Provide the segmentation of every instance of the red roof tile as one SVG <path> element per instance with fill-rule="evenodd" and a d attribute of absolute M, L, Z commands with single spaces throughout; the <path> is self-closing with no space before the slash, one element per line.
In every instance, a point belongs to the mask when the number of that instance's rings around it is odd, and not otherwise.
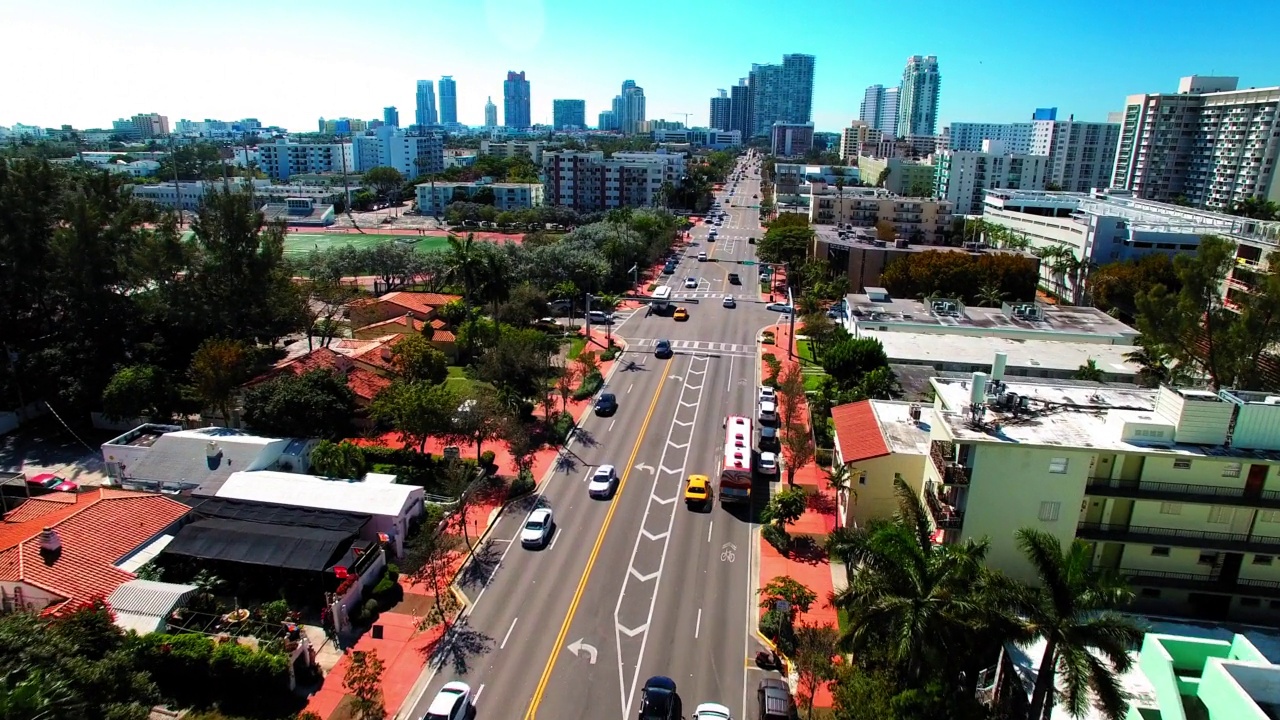
<path fill-rule="evenodd" d="M 391 384 L 391 380 L 383 377 L 372 371 L 356 366 L 347 375 L 348 385 L 359 399 L 371 400 L 383 389 Z"/>
<path fill-rule="evenodd" d="M 189 511 L 188 507 L 163 495 L 106 489 L 82 494 L 77 503 L 53 514 L 23 523 L 32 532 L 22 539 L 0 546 L 0 580 L 25 583 L 41 588 L 70 602 L 82 602 L 96 595 L 107 595 L 135 575 L 114 566 L 124 557 L 171 525 Z M 61 539 L 62 550 L 51 562 L 40 554 L 39 532 L 44 527 L 52 527 Z"/>
<path fill-rule="evenodd" d="M 405 315 L 394 317 L 384 321 L 364 326 L 358 329 L 362 331 L 373 329 L 379 329 L 390 326 L 399 326 L 413 329 L 420 333 L 427 324 L 422 321 L 417 319 L 406 313 Z"/>
<path fill-rule="evenodd" d="M 4 523 L 19 523 L 45 516 L 78 502 L 78 493 L 56 492 L 42 496 L 28 499 L 22 505 L 2 517 Z"/>
<path fill-rule="evenodd" d="M 841 457 L 845 463 L 852 463 L 888 455 L 889 451 L 880 430 L 879 425 L 870 401 L 866 400 L 837 406 L 830 409 L 835 427 L 836 439 Z"/>
<path fill-rule="evenodd" d="M 378 301 L 391 303 L 397 305 L 413 312 L 425 315 L 432 313 L 436 308 L 456 300 L 461 300 L 461 296 L 436 293 L 406 292 L 389 292 L 379 297 Z"/>

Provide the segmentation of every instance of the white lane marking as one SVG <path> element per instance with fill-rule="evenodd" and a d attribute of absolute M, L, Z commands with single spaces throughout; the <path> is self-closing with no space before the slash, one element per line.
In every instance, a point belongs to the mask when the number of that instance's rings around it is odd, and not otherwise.
<path fill-rule="evenodd" d="M 628 388 L 626 392 L 626 394 L 629 394 L 634 386 L 634 383 L 632 383 Z"/>
<path fill-rule="evenodd" d="M 551 543 L 548 545 L 547 550 L 549 552 L 554 549 L 556 543 L 561 534 L 558 527 L 553 527 L 554 534 Z"/>
<path fill-rule="evenodd" d="M 712 521 L 708 526 L 707 542 L 709 543 L 711 542 L 713 523 Z"/>
<path fill-rule="evenodd" d="M 616 423 L 616 417 L 615 419 L 611 421 L 608 431 L 612 431 L 615 423 Z"/>
<path fill-rule="evenodd" d="M 731 392 L 733 385 L 733 379 L 734 357 L 730 355 L 729 372 L 729 377 L 726 389 L 726 392 Z"/>
<path fill-rule="evenodd" d="M 518 620 L 518 617 L 514 617 L 510 626 L 508 630 L 504 636 L 499 648 L 500 650 L 505 648 L 505 644 L 506 645 Z"/>
<path fill-rule="evenodd" d="M 471 705 L 474 707 L 478 702 L 481 695 L 486 685 L 481 684 L 476 691 L 474 696 L 471 701 Z"/>
<path fill-rule="evenodd" d="M 697 617 L 695 627 L 695 639 L 698 639 L 700 632 L 700 624 L 702 612 L 701 608 L 699 608 L 697 613 Z"/>

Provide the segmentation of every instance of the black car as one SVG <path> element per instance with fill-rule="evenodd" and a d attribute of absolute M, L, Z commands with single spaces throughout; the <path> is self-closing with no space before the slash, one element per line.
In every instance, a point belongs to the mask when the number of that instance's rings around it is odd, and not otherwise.
<path fill-rule="evenodd" d="M 789 689 L 786 683 L 778 679 L 770 678 L 761 681 L 758 687 L 758 703 L 759 709 L 758 720 L 789 720 L 792 716 L 793 704 Z"/>
<path fill-rule="evenodd" d="M 780 451 L 780 442 L 778 437 L 777 428 L 768 426 L 762 424 L 760 427 L 760 438 L 758 446 L 761 452 L 772 452 L 776 453 Z"/>
<path fill-rule="evenodd" d="M 669 340 L 661 339 L 656 342 L 654 353 L 655 357 L 660 358 L 670 358 L 673 354 L 672 346 Z"/>
<path fill-rule="evenodd" d="M 618 408 L 618 404 L 616 396 L 612 393 L 603 393 L 598 398 L 595 404 L 595 413 L 598 415 L 612 415 Z"/>
<path fill-rule="evenodd" d="M 679 720 L 682 716 L 680 699 L 676 692 L 676 685 L 674 681 L 664 676 L 654 676 L 647 680 L 642 691 L 639 715 L 640 720 Z"/>
<path fill-rule="evenodd" d="M 741 283 L 738 273 L 728 273 L 728 283 L 736 285 L 742 284 Z"/>

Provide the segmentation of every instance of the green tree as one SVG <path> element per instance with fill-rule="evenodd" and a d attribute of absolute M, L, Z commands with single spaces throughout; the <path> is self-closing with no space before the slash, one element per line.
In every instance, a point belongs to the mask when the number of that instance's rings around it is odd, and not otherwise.
<path fill-rule="evenodd" d="M 759 598 L 759 608 L 767 610 L 774 609 L 780 600 L 788 603 L 792 621 L 801 613 L 806 613 L 817 600 L 817 594 L 810 588 L 788 576 L 776 576 L 757 591 Z"/>
<path fill-rule="evenodd" d="M 114 375 L 103 392 L 102 405 L 104 416 L 114 420 L 138 418 L 146 418 L 155 421 L 165 421 L 172 417 L 177 401 L 176 395 L 162 369 L 152 365 L 134 365 L 122 368 Z"/>
<path fill-rule="evenodd" d="M 772 263 L 785 263 L 798 268 L 808 253 L 814 234 L 812 228 L 789 225 L 778 226 L 775 221 L 757 243 L 757 255 L 761 261 Z"/>
<path fill-rule="evenodd" d="M 409 382 L 424 382 L 432 384 L 441 384 L 448 378 L 448 358 L 438 349 L 430 344 L 425 336 L 413 334 L 403 336 L 392 345 L 391 351 L 392 357 L 391 361 L 400 378 Z"/>
<path fill-rule="evenodd" d="M 997 307 L 1001 305 L 1008 294 L 1007 292 L 994 285 L 986 285 L 980 288 L 976 297 L 979 301 L 980 305 L 987 307 Z"/>
<path fill-rule="evenodd" d="M 1228 210 L 1228 214 L 1264 221 L 1271 221 L 1280 220 L 1280 205 L 1275 202 L 1258 197 L 1250 197 L 1236 203 Z"/>
<path fill-rule="evenodd" d="M 406 448 L 415 448 L 420 452 L 424 451 L 426 442 L 431 436 L 444 435 L 450 431 L 453 416 L 459 404 L 459 397 L 447 385 L 397 380 L 377 394 L 370 407 L 370 415 L 381 424 L 392 428 L 399 433 Z"/>
<path fill-rule="evenodd" d="M 27 673 L 13 671 L 0 679 L 0 717 L 16 720 L 54 720 L 58 718 L 78 716 L 84 710 L 66 679 L 46 676 L 42 670 L 35 669 Z"/>
<path fill-rule="evenodd" d="M 360 720 L 383 720 L 387 715 L 382 689 L 382 682 L 385 666 L 375 650 L 353 651 L 350 656 L 350 661 L 343 680 L 343 686 L 353 698 L 351 709 Z"/>
<path fill-rule="evenodd" d="M 318 369 L 298 374 L 285 374 L 250 387 L 244 394 L 244 422 L 254 431 L 267 436 L 287 438 L 310 438 L 335 439 L 345 437 L 352 432 L 351 420 L 356 410 L 355 396 L 341 373 Z"/>
<path fill-rule="evenodd" d="M 384 199 L 389 198 L 392 193 L 404 186 L 404 179 L 401 173 L 395 168 L 382 166 L 372 168 L 364 173 L 363 178 L 364 182 L 373 189 L 380 198 Z"/>
<path fill-rule="evenodd" d="M 814 703 L 817 690 L 823 684 L 836 678 L 836 666 L 833 660 L 838 653 L 838 630 L 830 625 L 802 623 L 795 631 L 795 647 L 793 659 L 798 678 L 798 694 L 801 702 L 807 709 L 806 715 L 811 720 L 814 716 Z"/>
<path fill-rule="evenodd" d="M 322 439 L 313 449 L 310 455 L 310 465 L 313 473 L 327 477 L 357 479 L 363 477 L 366 463 L 364 451 L 358 446 L 348 441 L 337 443 Z"/>
<path fill-rule="evenodd" d="M 1176 294 L 1181 285 L 1170 256 L 1162 253 L 1155 253 L 1128 260 L 1122 260 L 1103 265 L 1094 270 L 1089 277 L 1089 293 L 1095 307 L 1106 312 L 1117 311 L 1124 317 L 1134 317 L 1137 313 L 1137 297 L 1148 293 L 1157 285 L 1163 285 L 1168 291 Z"/>
<path fill-rule="evenodd" d="M 231 424 L 231 402 L 238 388 L 245 379 L 249 365 L 248 350 L 241 341 L 211 338 L 203 343 L 191 359 L 190 374 L 195 395 L 207 407 L 217 410 L 221 415 L 224 423 Z"/>
<path fill-rule="evenodd" d="M 511 407 L 503 403 L 496 391 L 482 386 L 473 386 L 470 392 L 466 394 L 462 401 L 466 409 L 455 413 L 450 422 L 447 436 L 461 443 L 469 443 L 475 445 L 477 462 L 481 460 L 484 443 L 501 437 L 502 430 L 509 418 L 516 414 Z"/>
<path fill-rule="evenodd" d="M 541 331 L 529 328 L 518 329 L 508 328 L 492 347 L 486 348 L 478 362 L 477 377 L 492 384 L 509 398 L 522 402 L 538 396 L 543 386 L 542 380 L 552 374 L 551 358 L 556 348 L 556 341 Z"/>
<path fill-rule="evenodd" d="M 1072 375 L 1073 379 L 1094 382 L 1103 382 L 1104 378 L 1104 373 L 1094 358 L 1087 358 L 1086 363 L 1078 367 L 1077 371 Z"/>
<path fill-rule="evenodd" d="M 847 337 L 834 343 L 825 350 L 821 358 L 821 363 L 825 372 L 845 388 L 855 387 L 862 381 L 863 376 L 875 369 L 888 367 L 888 359 L 881 342 L 873 338 L 859 338 Z"/>
<path fill-rule="evenodd" d="M 791 487 L 777 492 L 772 496 L 763 511 L 761 517 L 764 522 L 771 523 L 784 530 L 790 525 L 799 520 L 807 508 L 808 498 L 806 491 L 802 488 Z"/>
<path fill-rule="evenodd" d="M 855 392 L 859 397 L 887 400 L 899 397 L 901 393 L 901 387 L 892 369 L 886 365 L 874 368 L 866 372 L 858 384 Z"/>
<path fill-rule="evenodd" d="M 816 451 L 812 437 L 806 425 L 800 420 L 784 426 L 782 437 L 782 451 L 787 477 L 788 485 L 794 486 L 795 474 L 814 460 Z"/>
<path fill-rule="evenodd" d="M 1062 704 L 1073 717 L 1083 717 L 1091 699 L 1113 720 L 1125 717 L 1128 703 L 1119 677 L 1133 665 L 1129 653 L 1142 640 L 1143 632 L 1131 619 L 1112 610 L 1132 600 L 1132 592 L 1115 577 L 1098 570 L 1092 566 L 1092 549 L 1083 541 L 1075 540 L 1065 550 L 1055 537 L 1039 530 L 1024 527 L 1016 533 L 1019 548 L 1035 570 L 1040 582 L 1020 607 L 1029 635 L 1047 642 L 1035 681 L 1027 720 L 1047 720 L 1055 703 L 1055 688 L 1062 687 Z"/>

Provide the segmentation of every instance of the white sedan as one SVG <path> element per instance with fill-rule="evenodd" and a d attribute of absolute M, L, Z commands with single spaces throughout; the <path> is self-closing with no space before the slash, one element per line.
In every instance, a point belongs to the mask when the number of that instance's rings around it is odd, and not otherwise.
<path fill-rule="evenodd" d="M 698 280 L 693 277 L 687 277 L 685 283 L 685 288 L 694 289 L 698 288 Z"/>
<path fill-rule="evenodd" d="M 522 546 L 528 548 L 538 548 L 545 547 L 549 540 L 554 527 L 553 512 L 548 508 L 538 508 L 530 513 L 520 533 L 520 541 Z"/>
<path fill-rule="evenodd" d="M 432 701 L 422 720 L 466 720 L 469 714 L 471 699 L 471 689 L 469 685 L 460 681 L 450 681 L 443 686 Z"/>
<path fill-rule="evenodd" d="M 697 706 L 692 716 L 692 720 L 732 720 L 729 708 L 723 705 L 715 703 L 702 703 Z"/>
<path fill-rule="evenodd" d="M 595 471 L 590 479 L 588 489 L 589 496 L 593 498 L 608 499 L 613 494 L 618 478 L 615 467 L 611 465 L 601 465 Z"/>
<path fill-rule="evenodd" d="M 772 452 L 761 452 L 757 464 L 757 470 L 761 475 L 772 476 L 778 474 L 778 464 L 776 454 Z"/>

